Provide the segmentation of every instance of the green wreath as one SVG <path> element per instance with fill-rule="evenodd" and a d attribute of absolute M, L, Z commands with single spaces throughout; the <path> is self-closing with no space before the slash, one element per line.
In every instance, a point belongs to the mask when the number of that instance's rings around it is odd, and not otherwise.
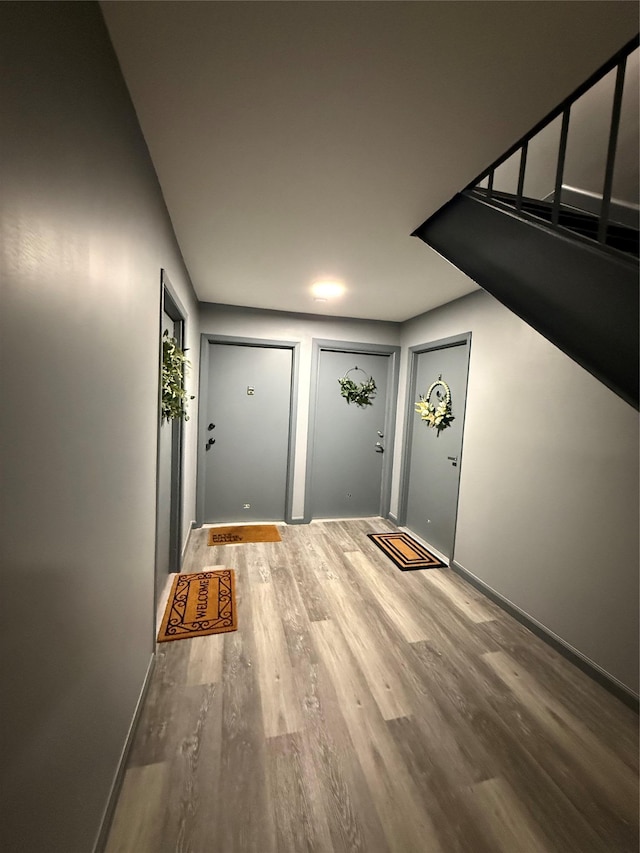
<path fill-rule="evenodd" d="M 170 336 L 165 329 L 162 340 L 161 403 L 162 421 L 184 420 L 188 422 L 189 418 L 186 409 L 189 400 L 193 400 L 194 396 L 187 395 L 184 385 L 184 375 L 186 368 L 191 366 L 185 354 L 186 350 L 180 348 L 175 337 Z"/>
<path fill-rule="evenodd" d="M 432 383 L 424 396 L 421 395 L 415 410 L 427 424 L 431 428 L 436 428 L 438 437 L 442 430 L 450 426 L 452 421 L 455 419 L 451 412 L 451 393 L 448 384 L 440 378 Z M 440 398 L 438 393 L 439 402 L 437 406 L 430 402 L 431 395 L 435 388 L 440 385 L 443 387 L 445 392 L 444 397 Z"/>
<path fill-rule="evenodd" d="M 341 388 L 340 395 L 345 398 L 348 404 L 353 403 L 360 407 L 372 405 L 372 399 L 376 393 L 376 385 L 374 380 L 371 376 L 364 382 L 359 384 L 355 383 L 348 375 L 352 370 L 358 370 L 357 366 L 348 370 L 344 376 L 338 379 Z"/>

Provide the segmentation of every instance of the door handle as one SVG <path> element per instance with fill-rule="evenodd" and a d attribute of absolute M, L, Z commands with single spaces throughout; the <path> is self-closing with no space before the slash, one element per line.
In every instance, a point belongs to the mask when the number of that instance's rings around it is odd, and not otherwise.
<path fill-rule="evenodd" d="M 208 451 L 215 442 L 215 439 L 211 438 L 210 438 L 207 443 L 205 447 L 205 450 Z"/>
<path fill-rule="evenodd" d="M 453 466 L 457 466 L 458 458 L 457 456 L 448 456 L 447 459 L 453 462 Z"/>
<path fill-rule="evenodd" d="M 380 442 L 376 442 L 375 447 L 375 451 L 378 453 L 382 453 L 384 452 L 384 448 L 381 444 Z"/>

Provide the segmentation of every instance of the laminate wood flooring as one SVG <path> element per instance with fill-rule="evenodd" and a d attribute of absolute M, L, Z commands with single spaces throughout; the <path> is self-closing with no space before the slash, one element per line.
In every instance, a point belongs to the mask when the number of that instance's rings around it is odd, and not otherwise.
<path fill-rule="evenodd" d="M 379 518 L 282 527 L 282 542 L 209 547 L 205 529 L 192 531 L 184 572 L 224 565 L 237 570 L 238 632 L 160 644 L 157 662 L 132 747 L 107 846 L 108 853 L 490 853 L 638 853 L 638 719 L 634 713 L 447 568 L 401 573 L 365 535 L 396 528 Z"/>

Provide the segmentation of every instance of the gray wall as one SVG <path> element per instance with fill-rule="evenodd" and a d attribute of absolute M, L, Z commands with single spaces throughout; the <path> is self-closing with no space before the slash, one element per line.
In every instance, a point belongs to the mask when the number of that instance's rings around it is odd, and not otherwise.
<path fill-rule="evenodd" d="M 638 691 L 638 413 L 485 292 L 477 292 L 412 320 L 402 326 L 402 361 L 392 512 L 397 512 L 400 441 L 403 434 L 407 372 L 407 347 L 471 330 L 472 336 L 468 395 L 461 472 L 459 513 L 454 558 L 462 566 L 632 691 Z"/>
<path fill-rule="evenodd" d="M 139 127 L 95 3 L 1 3 L 0 8 L 0 48 L 4 69 L 2 85 L 1 266 L 3 493 L 2 520 L 2 697 L 3 849 L 25 853 L 86 853 L 91 850 L 152 652 L 160 270 L 163 266 L 191 315 L 190 338 L 197 341 L 197 308 Z M 187 426 L 186 471 L 195 471 L 195 417 Z M 185 524 L 194 517 L 194 474 L 185 477 Z"/>
<path fill-rule="evenodd" d="M 310 383 L 311 377 L 312 343 L 313 338 L 380 344 L 400 345 L 400 325 L 395 323 L 318 316 L 239 308 L 231 306 L 202 303 L 201 308 L 201 332 L 206 333 L 300 342 L 299 388 L 295 448 L 293 494 L 293 519 L 301 519 L 304 515 L 304 506 Z"/>

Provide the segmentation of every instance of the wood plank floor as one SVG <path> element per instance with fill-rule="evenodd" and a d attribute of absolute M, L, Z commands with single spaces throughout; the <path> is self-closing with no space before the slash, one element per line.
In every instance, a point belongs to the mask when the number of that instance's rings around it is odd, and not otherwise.
<path fill-rule="evenodd" d="M 157 663 L 132 749 L 107 846 L 108 853 L 313 853 L 355 851 L 382 853 L 638 853 L 638 719 L 635 714 L 448 569 L 401 573 L 367 538 L 365 533 L 396 529 L 387 521 L 370 519 L 282 527 L 283 542 L 207 547 L 205 530 L 192 531 L 184 572 L 224 565 L 237 569 L 238 632 L 158 645 Z"/>

